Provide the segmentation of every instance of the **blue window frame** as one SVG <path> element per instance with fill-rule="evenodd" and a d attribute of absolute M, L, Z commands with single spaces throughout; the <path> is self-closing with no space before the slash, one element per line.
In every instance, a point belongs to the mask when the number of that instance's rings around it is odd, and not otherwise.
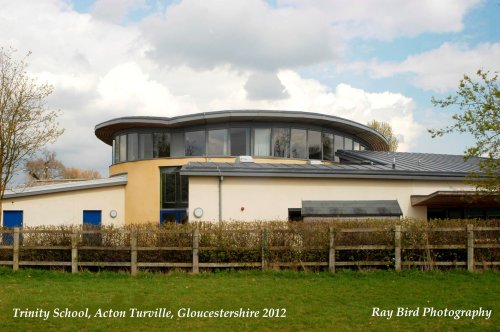
<path fill-rule="evenodd" d="M 102 211 L 100 210 L 84 210 L 83 213 L 83 224 L 85 225 L 97 227 L 101 226 L 102 216 Z"/>
<path fill-rule="evenodd" d="M 187 222 L 188 218 L 186 209 L 169 209 L 167 210 L 161 210 L 160 213 L 160 224 L 162 225 L 165 223 L 173 223 L 182 224 Z"/>

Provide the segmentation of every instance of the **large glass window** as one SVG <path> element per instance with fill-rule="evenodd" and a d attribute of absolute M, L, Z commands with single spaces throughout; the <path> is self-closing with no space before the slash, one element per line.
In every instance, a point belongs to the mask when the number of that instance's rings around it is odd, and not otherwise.
<path fill-rule="evenodd" d="M 272 141 L 273 157 L 279 157 L 290 158 L 290 128 L 272 128 Z"/>
<path fill-rule="evenodd" d="M 352 139 L 345 137 L 345 150 L 352 150 L 353 148 L 353 143 Z"/>
<path fill-rule="evenodd" d="M 170 157 L 170 133 L 154 133 L 153 136 L 153 157 L 156 158 L 166 157 Z"/>
<path fill-rule="evenodd" d="M 338 150 L 343 150 L 344 148 L 344 138 L 343 136 L 335 135 L 334 140 L 334 155 L 336 152 Z M 340 158 L 335 155 L 334 160 L 338 162 Z"/>
<path fill-rule="evenodd" d="M 142 159 L 148 159 L 153 158 L 153 138 L 152 134 L 148 133 L 142 133 L 140 134 L 139 135 L 139 158 Z"/>
<path fill-rule="evenodd" d="M 251 155 L 255 157 L 271 157 L 339 161 L 335 154 L 337 150 L 364 150 L 369 148 L 354 137 L 344 137 L 341 132 L 337 135 L 331 132 L 323 132 L 318 129 L 304 129 L 292 128 L 284 126 L 280 128 L 259 128 L 260 125 L 256 123 L 254 128 L 244 127 L 213 129 L 194 130 L 185 132 L 182 128 L 178 129 L 169 129 L 151 128 L 150 131 L 140 130 L 115 136 L 112 142 L 112 163 L 156 158 L 194 156 L 234 156 Z"/>
<path fill-rule="evenodd" d="M 307 158 L 306 151 L 306 143 L 307 131 L 302 129 L 292 129 L 291 132 L 291 154 L 292 158 L 296 158 L 305 159 Z"/>
<path fill-rule="evenodd" d="M 119 161 L 119 136 L 116 136 L 113 141 L 113 163 L 118 163 Z"/>
<path fill-rule="evenodd" d="M 309 130 L 308 133 L 308 143 L 309 159 L 321 159 L 321 133 L 322 132 Z"/>
<path fill-rule="evenodd" d="M 208 130 L 208 155 L 213 156 L 224 156 L 228 155 L 228 129 L 219 129 L 217 130 Z"/>
<path fill-rule="evenodd" d="M 175 173 L 164 173 L 163 175 L 162 173 L 163 179 L 163 187 L 162 185 L 163 193 L 162 191 L 163 197 L 163 203 L 175 203 L 176 201 L 176 194 L 177 190 L 176 181 L 176 177 Z"/>
<path fill-rule="evenodd" d="M 171 134 L 171 156 L 174 157 L 178 157 L 183 156 L 185 155 L 184 140 L 184 133 L 182 132 L 175 132 Z"/>
<path fill-rule="evenodd" d="M 188 206 L 188 177 L 180 175 L 180 167 L 164 167 L 160 169 L 161 179 L 161 209 L 170 208 L 183 208 Z"/>
<path fill-rule="evenodd" d="M 205 155 L 206 141 L 205 135 L 205 131 L 194 131 L 190 132 L 185 132 L 185 156 L 201 156 Z"/>
<path fill-rule="evenodd" d="M 119 149 L 119 161 L 122 162 L 126 161 L 127 159 L 127 136 L 125 133 L 124 135 L 120 135 L 119 140 L 120 144 Z"/>
<path fill-rule="evenodd" d="M 322 133 L 323 153 L 323 160 L 333 161 L 334 159 L 334 135 L 330 133 Z"/>
<path fill-rule="evenodd" d="M 138 159 L 138 134 L 136 133 L 132 133 L 128 134 L 128 155 L 127 160 L 132 161 Z"/>
<path fill-rule="evenodd" d="M 247 128 L 231 128 L 230 130 L 231 152 L 231 156 L 240 156 L 249 154 L 248 150 L 249 141 L 248 137 L 249 129 Z"/>
<path fill-rule="evenodd" d="M 180 183 L 180 199 L 182 203 L 187 203 L 188 201 L 188 176 L 181 176 L 179 177 Z"/>
<path fill-rule="evenodd" d="M 270 156 L 271 130 L 270 128 L 257 128 L 255 129 L 254 130 L 254 151 L 253 155 L 259 157 L 266 157 Z"/>

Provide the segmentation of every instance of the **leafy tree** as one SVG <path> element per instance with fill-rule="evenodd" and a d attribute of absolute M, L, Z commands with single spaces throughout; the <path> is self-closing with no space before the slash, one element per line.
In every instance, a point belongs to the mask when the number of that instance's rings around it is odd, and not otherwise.
<path fill-rule="evenodd" d="M 394 136 L 391 125 L 389 123 L 381 121 L 374 120 L 372 121 L 367 123 L 368 127 L 369 127 L 377 131 L 384 136 L 387 140 L 389 144 L 389 151 L 393 152 L 397 151 L 398 146 L 399 142 L 396 136 Z"/>
<path fill-rule="evenodd" d="M 475 138 L 475 145 L 468 147 L 464 152 L 466 160 L 472 157 L 485 157 L 478 162 L 481 173 L 472 173 L 468 181 L 475 185 L 477 190 L 483 193 L 496 194 L 500 193 L 500 95 L 498 83 L 498 72 L 478 70 L 475 78 L 465 75 L 460 82 L 456 93 L 441 100 L 432 98 L 432 103 L 438 107 L 458 106 L 463 113 L 453 115 L 454 124 L 441 129 L 428 129 L 434 138 L 449 133 L 455 132 L 462 133 L 469 133 Z"/>
<path fill-rule="evenodd" d="M 25 60 L 17 61 L 13 58 L 14 50 L 0 48 L 0 165 L 1 169 L 0 190 L 0 202 L 2 199 L 7 185 L 24 160 L 28 159 L 47 144 L 54 142 L 64 131 L 58 128 L 57 117 L 59 112 L 48 109 L 45 99 L 52 93 L 53 89 L 49 84 L 41 84 L 27 74 L 27 64 Z M 0 206 L 0 223 L 2 217 L 1 204 Z"/>

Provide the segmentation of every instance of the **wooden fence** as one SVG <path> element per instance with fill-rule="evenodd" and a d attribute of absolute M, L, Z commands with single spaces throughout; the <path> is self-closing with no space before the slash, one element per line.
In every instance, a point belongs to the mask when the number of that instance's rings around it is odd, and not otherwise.
<path fill-rule="evenodd" d="M 258 268 L 263 270 L 270 268 L 285 268 L 294 266 L 327 268 L 330 272 L 335 273 L 337 267 L 358 266 L 378 266 L 393 267 L 397 272 L 406 267 L 431 266 L 467 267 L 467 271 L 473 271 L 478 267 L 486 268 L 500 266 L 500 261 L 486 261 L 476 262 L 474 258 L 474 249 L 484 249 L 493 250 L 497 258 L 500 247 L 499 227 L 475 227 L 471 225 L 460 227 L 430 228 L 427 232 L 460 232 L 467 234 L 465 243 L 450 244 L 402 245 L 402 235 L 410 230 L 398 225 L 391 230 L 394 232 L 393 243 L 380 245 L 339 245 L 336 241 L 336 236 L 345 233 L 369 233 L 387 231 L 387 229 L 375 228 L 329 228 L 329 247 L 322 247 L 302 246 L 300 250 L 322 250 L 327 252 L 328 261 L 320 261 L 293 263 L 289 262 L 269 261 L 269 253 L 290 248 L 288 247 L 269 245 L 269 230 L 265 228 L 246 232 L 260 232 L 260 247 L 243 247 L 239 250 L 260 250 L 260 261 L 248 262 L 199 262 L 200 252 L 222 249 L 217 247 L 200 246 L 200 238 L 204 233 L 197 228 L 192 231 L 169 231 L 165 234 L 185 234 L 190 236 L 193 244 L 189 246 L 138 246 L 138 234 L 152 231 L 130 230 L 120 230 L 119 233 L 129 238 L 129 245 L 123 246 L 106 246 L 86 245 L 82 239 L 86 236 L 101 236 L 107 232 L 103 230 L 83 230 L 73 231 L 70 235 L 72 244 L 59 246 L 39 245 L 24 245 L 22 239 L 23 234 L 38 233 L 64 233 L 57 230 L 43 230 L 14 228 L 10 230 L 0 230 L 0 234 L 11 234 L 9 240 L 10 244 L 1 243 L 0 250 L 6 251 L 12 250 L 12 260 L 0 261 L 0 265 L 11 265 L 15 271 L 21 266 L 48 266 L 71 267 L 72 273 L 77 273 L 80 267 L 121 267 L 130 269 L 132 275 L 136 275 L 139 268 L 176 268 L 189 269 L 194 273 L 198 273 L 200 269 L 229 268 Z M 466 261 L 426 261 L 402 260 L 402 253 L 406 250 L 461 250 L 466 251 Z M 340 251 L 353 250 L 391 251 L 393 254 L 390 261 L 337 261 L 336 257 Z M 138 255 L 139 251 L 180 251 L 191 252 L 189 262 L 138 262 Z M 20 255 L 23 250 L 66 250 L 71 251 L 71 261 L 26 261 L 20 260 Z M 130 251 L 130 260 L 120 262 L 98 261 L 79 261 L 79 250 L 94 251 Z M 475 232 L 486 232 L 484 231 L 496 232 L 495 236 L 481 243 L 475 242 Z"/>

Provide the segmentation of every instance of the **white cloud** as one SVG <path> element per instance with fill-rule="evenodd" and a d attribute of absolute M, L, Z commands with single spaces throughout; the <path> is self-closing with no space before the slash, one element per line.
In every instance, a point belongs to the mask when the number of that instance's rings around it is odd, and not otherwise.
<path fill-rule="evenodd" d="M 415 36 L 427 32 L 457 32 L 463 30 L 463 18 L 468 11 L 482 2 L 482 0 L 399 0 L 385 0 L 381 1 L 363 0 L 359 1 L 345 0 L 326 1 L 322 0 L 278 0 L 278 4 L 282 6 L 289 6 L 295 8 L 319 8 L 337 28 L 341 28 L 344 34 L 349 37 L 375 38 L 385 40 L 390 40 L 399 36 Z"/>
<path fill-rule="evenodd" d="M 97 18 L 107 21 L 118 23 L 122 22 L 127 16 L 131 11 L 142 8 L 146 8 L 146 4 L 145 0 L 96 0 L 92 8 L 92 15 Z"/>
<path fill-rule="evenodd" d="M 270 70 L 310 65 L 335 59 L 340 54 L 340 44 L 330 24 L 321 11 L 310 9 L 298 10 L 291 8 L 273 8 L 261 0 L 249 1 L 245 0 L 223 1 L 203 1 L 185 0 L 178 4 L 169 6 L 164 14 L 155 14 L 146 19 L 141 25 L 144 34 L 155 48 L 151 53 L 155 61 L 167 66 L 175 66 L 183 64 L 198 68 L 211 68 L 228 64 L 238 68 Z"/>
<path fill-rule="evenodd" d="M 91 15 L 77 13 L 63 1 L 53 0 L 28 2 L 23 1 L 3 3 L 0 15 L 0 39 L 8 45 L 18 49 L 22 53 L 32 50 L 33 56 L 29 59 L 31 71 L 38 72 L 46 71 L 55 74 L 75 75 L 92 73 L 98 75 L 118 62 L 124 62 L 136 57 L 140 57 L 149 47 L 140 37 L 140 30 L 135 27 L 124 27 L 93 19 Z"/>
<path fill-rule="evenodd" d="M 172 95 L 166 86 L 149 78 L 136 63 L 125 63 L 112 68 L 101 80 L 97 88 L 99 96 L 95 103 L 95 109 L 98 111 L 105 111 L 108 118 L 114 114 L 117 117 L 125 115 L 158 116 L 164 116 L 168 117 L 173 115 L 197 112 L 196 106 L 189 102 L 189 97 L 176 96 Z"/>
<path fill-rule="evenodd" d="M 339 84 L 333 92 L 328 87 L 313 79 L 304 79 L 296 72 L 289 70 L 279 71 L 278 77 L 288 93 L 290 98 L 275 100 L 249 100 L 245 92 L 244 86 L 240 86 L 238 90 L 234 90 L 230 95 L 214 99 L 210 104 L 212 109 L 273 109 L 303 111 L 321 113 L 342 117 L 364 124 L 374 119 L 388 122 L 393 128 L 395 134 L 401 138 L 400 151 L 409 151 L 417 145 L 419 137 L 423 134 L 424 128 L 414 120 L 413 114 L 415 106 L 413 100 L 400 94 L 388 92 L 378 93 L 370 93 L 346 84 Z"/>
<path fill-rule="evenodd" d="M 54 94 L 48 99 L 49 107 L 63 111 L 60 120 L 61 126 L 67 130 L 54 146 L 59 156 L 66 164 L 81 167 L 94 167 L 106 175 L 109 158 L 101 158 L 104 154 L 108 155 L 108 148 L 92 135 L 95 124 L 110 118 L 107 113 L 94 108 L 98 94 L 98 83 L 116 64 L 140 59 L 147 45 L 139 39 L 140 31 L 134 27 L 124 27 L 93 19 L 91 15 L 76 13 L 65 1 L 50 0 L 30 2 L 3 2 L 0 14 L 0 39 L 8 45 L 18 49 L 17 56 L 22 57 L 29 49 L 33 53 L 27 60 L 29 73 L 42 81 L 46 81 L 54 86 Z"/>
<path fill-rule="evenodd" d="M 230 65 L 236 68 L 240 68 L 274 72 L 278 69 L 296 69 L 303 66 L 317 65 L 323 62 L 334 62 L 344 55 L 345 40 L 356 37 L 389 40 L 403 36 L 415 36 L 428 32 L 457 32 L 463 30 L 463 18 L 471 9 L 480 4 L 482 0 L 421 0 L 401 1 L 397 0 L 373 1 L 359 1 L 354 4 L 350 1 L 294 0 L 278 0 L 276 6 L 271 6 L 262 0 L 218 0 L 208 1 L 185 0 L 166 8 L 164 13 L 153 14 L 140 23 L 140 27 L 153 48 L 150 54 L 154 60 L 166 66 L 186 65 L 197 68 L 214 68 L 221 65 Z"/>
<path fill-rule="evenodd" d="M 363 62 L 352 64 L 343 69 L 367 71 L 373 78 L 381 78 L 393 76 L 399 74 L 410 74 L 414 75 L 412 82 L 418 87 L 439 92 L 456 89 L 459 81 L 465 73 L 471 75 L 479 69 L 490 70 L 499 70 L 500 48 L 500 43 L 482 43 L 472 47 L 463 44 L 451 43 L 444 43 L 439 48 L 426 52 L 410 56 L 400 63 L 392 62 L 381 62 L 375 61 L 367 63 Z"/>
<path fill-rule="evenodd" d="M 250 75 L 245 85 L 245 89 L 247 92 L 247 99 L 264 99 L 268 100 L 281 99 L 285 98 L 289 96 L 285 88 L 275 73 L 261 72 L 255 72 Z"/>
<path fill-rule="evenodd" d="M 318 112 L 343 117 L 364 124 L 374 119 L 380 121 L 385 121 L 392 125 L 395 134 L 401 138 L 400 151 L 409 151 L 417 145 L 417 139 L 423 132 L 423 128 L 414 120 L 413 115 L 415 106 L 413 100 L 398 93 L 385 92 L 381 93 L 372 93 L 344 84 L 339 84 L 333 93 L 327 87 L 314 80 L 304 80 L 291 71 L 285 71 L 279 75 L 283 83 L 292 96 L 290 106 L 297 104 L 304 100 L 301 109 L 305 111 Z"/>
<path fill-rule="evenodd" d="M 379 27 L 386 37 L 397 35 L 400 23 L 386 23 L 381 17 L 369 18 L 366 26 L 360 23 L 371 2 L 362 3 L 359 13 L 350 13 L 346 3 L 338 13 L 330 11 L 326 0 L 315 8 L 295 5 L 275 8 L 262 1 L 184 1 L 168 7 L 164 15 L 153 15 L 137 25 L 120 26 L 111 22 L 122 19 L 137 2 L 131 1 L 121 5 L 127 10 L 106 14 L 111 2 L 96 2 L 93 14 L 79 14 L 62 0 L 31 1 L 10 1 L 3 3 L 0 15 L 0 40 L 24 53 L 29 49 L 34 53 L 28 60 L 30 72 L 54 85 L 55 92 L 49 99 L 50 106 L 64 111 L 60 121 L 67 130 L 54 147 L 63 161 L 69 165 L 98 168 L 104 174 L 110 162 L 111 149 L 93 136 L 95 124 L 116 117 L 132 115 L 150 115 L 165 116 L 230 109 L 260 108 L 318 112 L 344 117 L 362 123 L 375 119 L 389 122 L 403 139 L 402 150 L 413 150 L 423 130 L 413 117 L 415 111 L 412 99 L 397 93 L 370 93 L 343 83 L 331 88 L 314 79 L 306 79 L 297 74 L 300 67 L 331 61 L 342 53 L 342 37 L 338 37 L 337 26 L 356 22 L 362 29 L 352 30 L 354 34 Z M 407 69 L 395 64 L 380 64 L 378 76 L 412 72 L 422 79 L 433 73 L 433 68 L 423 70 L 436 54 L 431 54 L 428 59 L 408 59 Z M 453 10 L 443 28 L 433 22 L 426 31 L 421 25 L 410 32 L 461 29 L 461 14 L 468 7 L 457 1 L 460 10 Z M 482 54 L 498 48 L 496 43 L 468 54 L 472 58 L 480 58 Z M 451 47 L 448 57 L 456 55 Z M 431 81 L 418 83 L 431 86 Z M 421 6 L 431 8 L 427 2 Z"/>

